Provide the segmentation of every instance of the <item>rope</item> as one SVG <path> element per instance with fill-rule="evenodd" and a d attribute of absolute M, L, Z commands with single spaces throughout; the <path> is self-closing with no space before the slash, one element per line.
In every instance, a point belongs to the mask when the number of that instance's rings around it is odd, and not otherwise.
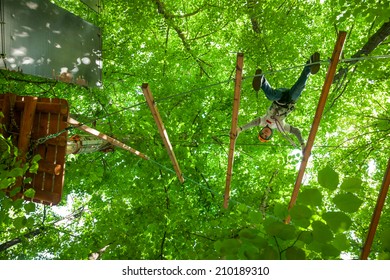
<path fill-rule="evenodd" d="M 320 61 L 307 64 L 303 64 L 294 66 L 272 71 L 264 72 L 261 74 L 250 76 L 243 78 L 243 80 L 253 78 L 259 76 L 265 75 L 269 75 L 275 73 L 291 70 L 298 68 L 301 68 L 305 66 L 310 66 L 323 63 L 330 63 L 330 59 L 326 59 L 328 60 L 322 60 Z M 385 59 L 390 58 L 390 55 L 380 55 L 376 56 L 369 56 L 353 58 L 343 59 L 339 60 L 339 62 L 345 63 L 349 63 L 354 61 L 358 61 L 376 59 Z"/>
<path fill-rule="evenodd" d="M 282 136 L 287 140 L 291 143 L 290 144 L 296 148 L 298 148 L 298 147 L 294 141 L 287 135 L 287 133 L 282 125 L 279 121 L 279 120 L 275 118 L 275 122 L 279 131 L 280 131 Z"/>
<path fill-rule="evenodd" d="M 375 59 L 385 59 L 390 58 L 390 55 L 379 55 L 377 56 L 365 56 L 353 58 L 345 59 L 341 59 L 340 62 L 348 63 L 354 61 L 368 60 Z"/>
<path fill-rule="evenodd" d="M 197 88 L 187 91 L 177 94 L 161 98 L 155 99 L 156 102 L 158 102 L 170 99 L 181 96 L 188 95 L 195 92 L 199 91 L 216 86 L 226 83 L 228 83 L 232 81 L 234 81 L 234 79 L 230 79 L 223 81 L 208 85 L 198 88 Z M 145 101 L 144 103 L 146 103 Z"/>

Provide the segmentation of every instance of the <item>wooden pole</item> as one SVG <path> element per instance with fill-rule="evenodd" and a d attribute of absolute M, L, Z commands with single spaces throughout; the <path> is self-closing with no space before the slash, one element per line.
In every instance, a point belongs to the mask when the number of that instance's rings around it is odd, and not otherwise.
<path fill-rule="evenodd" d="M 296 202 L 303 177 L 311 152 L 315 138 L 320 122 L 328 95 L 336 70 L 343 48 L 347 32 L 340 31 L 338 35 L 337 41 L 335 45 L 331 60 L 322 90 L 316 112 L 306 146 L 305 150 L 296 181 L 288 209 L 290 210 L 295 204 Z M 289 223 L 291 219 L 289 215 L 284 222 Z"/>
<path fill-rule="evenodd" d="M 20 152 L 20 158 L 23 165 L 26 161 L 26 156 L 29 151 L 30 147 L 30 142 L 32 129 L 36 110 L 36 106 L 38 98 L 36 97 L 26 96 L 24 98 L 25 104 L 23 110 L 21 122 L 20 127 L 20 131 L 18 139 L 18 148 Z M 10 190 L 10 191 L 21 186 L 23 177 L 17 177 L 15 184 Z M 17 97 L 14 95 L 10 95 L 10 99 Z"/>
<path fill-rule="evenodd" d="M 390 181 L 390 158 L 389 158 L 387 167 L 382 184 L 375 209 L 372 218 L 368 234 L 361 254 L 361 258 L 359 259 L 365 260 L 368 258 L 374 238 L 381 214 L 386 198 L 389 189 Z"/>
<path fill-rule="evenodd" d="M 167 133 L 156 105 L 148 84 L 144 83 L 142 86 L 143 93 L 146 99 L 148 105 L 150 109 L 158 128 L 159 132 L 172 163 L 177 176 L 180 182 L 182 183 L 184 182 L 184 178 L 181 171 L 175 155 L 171 144 Z"/>
<path fill-rule="evenodd" d="M 68 123 L 83 131 L 95 136 L 108 142 L 112 144 L 113 145 L 125 150 L 129 151 L 134 154 L 146 160 L 149 160 L 149 157 L 136 150 L 117 140 L 92 128 L 85 125 L 70 117 L 69 116 Z"/>
<path fill-rule="evenodd" d="M 242 53 L 238 53 L 237 55 L 236 72 L 235 83 L 234 96 L 233 107 L 232 120 L 232 124 L 230 134 L 230 145 L 228 159 L 228 165 L 227 170 L 225 191 L 224 198 L 224 208 L 227 210 L 230 196 L 230 188 L 233 169 L 234 157 L 235 144 L 237 136 L 238 113 L 239 109 L 241 88 L 242 81 L 243 59 L 244 57 Z"/>
<path fill-rule="evenodd" d="M 36 111 L 37 97 L 26 96 L 25 98 L 24 96 L 25 101 L 25 105 L 23 111 L 20 129 L 20 133 L 18 141 L 18 147 L 21 153 L 21 156 L 24 161 L 25 156 L 29 149 L 29 147 L 31 136 L 31 132 L 34 120 L 35 112 Z"/>

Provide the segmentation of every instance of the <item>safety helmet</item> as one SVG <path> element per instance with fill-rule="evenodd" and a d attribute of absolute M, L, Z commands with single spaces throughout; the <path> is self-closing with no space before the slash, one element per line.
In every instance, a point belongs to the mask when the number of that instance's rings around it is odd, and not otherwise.
<path fill-rule="evenodd" d="M 262 128 L 259 132 L 258 137 L 259 141 L 265 143 L 269 141 L 272 138 L 273 134 L 273 130 L 268 126 L 266 126 Z M 264 138 L 261 136 L 262 132 L 265 128 L 269 128 L 271 132 L 270 136 L 266 138 Z"/>

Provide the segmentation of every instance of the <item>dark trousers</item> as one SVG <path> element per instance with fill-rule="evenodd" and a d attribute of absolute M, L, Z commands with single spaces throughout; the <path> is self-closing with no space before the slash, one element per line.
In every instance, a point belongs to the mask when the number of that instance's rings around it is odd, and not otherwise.
<path fill-rule="evenodd" d="M 295 102 L 300 96 L 305 87 L 308 78 L 310 74 L 310 66 L 305 66 L 300 76 L 294 85 L 290 89 L 284 88 L 273 89 L 264 76 L 264 79 L 261 87 L 265 94 L 267 98 L 272 101 L 278 101 L 282 103 L 286 103 Z"/>

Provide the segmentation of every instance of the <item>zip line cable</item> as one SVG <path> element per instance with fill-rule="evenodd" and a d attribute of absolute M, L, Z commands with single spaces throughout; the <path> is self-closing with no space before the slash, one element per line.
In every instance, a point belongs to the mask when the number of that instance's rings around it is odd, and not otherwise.
<path fill-rule="evenodd" d="M 160 98 L 155 98 L 155 102 L 160 102 L 172 99 L 177 97 L 189 95 L 195 92 L 201 91 L 216 86 L 234 81 L 235 79 L 231 78 L 226 80 L 207 85 L 201 87 L 186 91 L 176 94 Z M 243 77 L 242 80 L 245 80 L 253 78 L 257 76 L 266 75 L 292 70 L 297 68 L 301 68 L 305 66 L 309 66 L 324 63 L 330 63 L 330 60 L 322 60 L 317 62 L 306 64 L 302 64 L 298 65 L 271 71 L 265 72 L 259 75 L 247 76 Z M 144 102 L 140 102 L 128 107 L 123 108 L 113 113 L 107 114 L 103 117 L 97 118 L 90 120 L 85 121 L 85 123 L 91 123 L 98 120 L 121 113 L 130 109 L 143 105 L 147 104 L 145 100 Z M 390 58 L 390 55 L 379 55 L 377 56 L 370 56 L 354 58 L 345 59 L 341 59 L 339 62 L 349 63 L 355 61 L 367 60 L 376 59 L 385 59 Z"/>

